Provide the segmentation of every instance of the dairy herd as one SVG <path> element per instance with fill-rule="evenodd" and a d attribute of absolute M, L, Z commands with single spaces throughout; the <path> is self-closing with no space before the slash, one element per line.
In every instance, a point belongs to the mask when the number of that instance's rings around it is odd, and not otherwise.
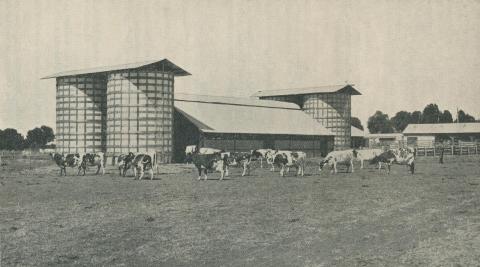
<path fill-rule="evenodd" d="M 250 175 L 252 162 L 259 162 L 260 168 L 267 164 L 271 171 L 279 170 L 280 176 L 284 176 L 294 169 L 296 175 L 304 176 L 307 157 L 306 152 L 268 149 L 259 149 L 248 152 L 231 152 L 210 148 L 198 148 L 194 146 L 187 146 L 185 151 L 187 164 L 192 162 L 198 172 L 198 180 L 208 180 L 208 173 L 215 172 L 220 172 L 220 180 L 229 175 L 229 168 L 236 167 L 241 168 L 241 176 Z M 354 162 L 359 161 L 362 170 L 365 161 L 381 169 L 382 165 L 386 165 L 387 172 L 390 174 L 391 164 L 406 165 L 412 175 L 415 170 L 415 150 L 408 147 L 404 148 L 383 150 L 379 149 L 353 149 L 330 152 L 318 162 L 318 168 L 320 172 L 328 168 L 331 173 L 337 173 L 339 164 L 347 167 L 347 172 L 354 172 Z M 120 176 L 126 176 L 130 169 L 135 178 L 141 180 L 147 172 L 151 180 L 158 169 L 156 153 L 129 153 L 115 156 L 115 164 Z M 85 174 L 88 167 L 97 167 L 96 174 L 105 174 L 105 158 L 103 153 L 68 154 L 53 153 L 52 158 L 60 169 L 60 175 L 67 175 L 67 168 L 77 169 L 77 175 Z"/>

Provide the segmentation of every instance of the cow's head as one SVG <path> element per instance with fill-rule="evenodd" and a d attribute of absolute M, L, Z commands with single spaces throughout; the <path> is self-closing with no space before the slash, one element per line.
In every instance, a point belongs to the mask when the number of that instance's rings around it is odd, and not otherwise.
<path fill-rule="evenodd" d="M 319 171 L 322 171 L 324 167 L 330 163 L 330 161 L 331 157 L 328 157 L 324 158 L 324 159 L 320 161 L 319 166 Z"/>
<path fill-rule="evenodd" d="M 354 158 L 357 158 L 358 152 L 356 149 L 353 149 L 352 153 L 353 153 Z"/>

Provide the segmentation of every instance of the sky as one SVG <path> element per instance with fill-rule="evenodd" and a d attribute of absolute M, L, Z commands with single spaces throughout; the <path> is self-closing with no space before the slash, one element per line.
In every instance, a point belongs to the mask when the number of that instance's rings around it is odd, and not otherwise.
<path fill-rule="evenodd" d="M 175 80 L 175 91 L 187 93 L 247 97 L 259 90 L 293 88 L 351 83 L 363 94 L 352 98 L 352 116 L 358 116 L 365 127 L 369 116 L 379 109 L 392 117 L 400 110 L 422 110 L 428 103 L 437 103 L 441 110 L 448 109 L 454 114 L 457 106 L 479 119 L 480 111 L 480 1 L 353 0 L 349 1 L 237 0 L 155 1 L 89 0 L 76 1 L 46 0 L 0 0 L 0 129 L 15 128 L 24 134 L 30 129 L 43 125 L 55 127 L 55 79 L 41 80 L 44 76 L 62 71 L 167 58 L 192 74 Z"/>

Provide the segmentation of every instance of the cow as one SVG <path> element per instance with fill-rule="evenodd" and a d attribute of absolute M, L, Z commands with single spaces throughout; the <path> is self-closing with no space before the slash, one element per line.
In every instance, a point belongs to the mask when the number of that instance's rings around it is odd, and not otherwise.
<path fill-rule="evenodd" d="M 52 158 L 55 162 L 60 168 L 60 175 L 61 177 L 63 173 L 66 177 L 66 167 L 70 167 L 72 168 L 77 167 L 79 166 L 81 162 L 81 158 L 80 154 L 67 154 L 65 155 L 57 153 L 52 153 L 51 156 Z M 79 173 L 80 172 L 76 173 L 79 174 Z"/>
<path fill-rule="evenodd" d="M 327 154 L 327 156 L 320 162 L 319 167 L 319 172 L 320 170 L 321 172 L 325 165 L 329 165 L 331 169 L 331 173 L 337 173 L 337 164 L 346 164 L 347 166 L 347 173 L 349 168 L 351 165 L 352 173 L 354 172 L 354 167 L 353 162 L 354 160 L 357 156 L 357 152 L 354 148 L 354 150 L 333 151 Z"/>
<path fill-rule="evenodd" d="M 415 159 L 416 149 L 408 147 L 404 148 L 390 149 L 371 160 L 370 164 L 375 164 L 381 162 L 387 164 L 388 169 L 387 170 L 387 174 L 389 174 L 391 169 L 391 164 L 406 165 L 409 169 L 412 175 L 414 174 L 415 168 Z"/>
<path fill-rule="evenodd" d="M 230 160 L 228 164 L 232 166 L 240 166 L 242 169 L 242 177 L 246 175 L 250 175 L 250 166 L 252 159 L 252 153 L 236 152 L 238 153 L 235 153 L 231 154 Z"/>
<path fill-rule="evenodd" d="M 135 157 L 135 154 L 131 152 L 127 153 L 129 154 L 122 154 L 117 157 L 115 165 L 118 167 L 120 175 L 126 176 L 126 172 L 132 167 L 132 163 Z M 134 168 L 132 168 L 134 173 L 134 176 L 136 176 L 136 169 Z"/>
<path fill-rule="evenodd" d="M 274 150 L 270 149 L 257 149 L 251 151 L 251 154 L 254 159 L 259 159 L 260 161 L 260 168 L 263 168 L 263 160 L 267 160 L 267 163 L 271 165 L 273 164 L 273 161 L 268 161 L 269 155 L 273 154 L 274 152 Z"/>
<path fill-rule="evenodd" d="M 201 180 L 202 172 L 204 173 L 204 180 L 207 180 L 208 178 L 207 174 L 209 170 L 212 171 L 220 171 L 221 175 L 220 180 L 224 179 L 226 167 L 228 165 L 227 161 L 228 159 L 225 155 L 222 159 L 220 153 L 204 154 L 198 153 L 194 153 L 192 156 L 193 163 L 197 169 L 199 175 L 197 180 Z"/>
<path fill-rule="evenodd" d="M 197 153 L 204 154 L 211 154 L 223 152 L 223 150 L 212 148 L 208 148 L 202 147 L 204 148 L 199 148 L 195 145 L 190 145 L 186 147 L 185 152 L 185 162 L 187 163 L 191 163 L 193 154 Z"/>
<path fill-rule="evenodd" d="M 271 165 L 270 171 L 274 172 L 275 170 L 275 165 L 279 165 L 274 163 L 274 160 L 277 154 L 282 154 L 282 153 L 286 155 L 290 155 L 291 151 L 281 150 L 273 150 L 267 153 L 266 152 L 266 157 L 267 163 Z"/>
<path fill-rule="evenodd" d="M 136 154 L 131 162 L 131 166 L 134 170 L 134 180 L 136 180 L 138 174 L 138 179 L 140 180 L 142 179 L 144 175 L 144 171 L 148 171 L 150 175 L 150 180 L 153 180 L 154 172 L 157 168 L 157 163 L 156 152 L 153 152 L 149 153 L 142 153 Z"/>
<path fill-rule="evenodd" d="M 102 152 L 97 152 L 95 153 L 90 153 L 82 154 L 81 157 L 81 162 L 79 166 L 79 173 L 78 171 L 79 175 L 82 170 L 84 176 L 86 173 L 87 166 L 97 166 L 97 170 L 96 174 L 98 174 L 101 169 L 103 175 L 105 174 L 104 161 L 104 153 Z"/>
<path fill-rule="evenodd" d="M 362 149 L 358 150 L 355 151 L 357 151 L 357 155 L 356 159 L 360 161 L 361 165 L 360 169 L 363 169 L 364 167 L 364 161 L 370 161 L 377 156 L 383 153 L 384 151 L 381 149 Z M 379 166 L 379 169 L 381 169 L 381 162 L 378 162 Z"/>
<path fill-rule="evenodd" d="M 306 159 L 306 153 L 299 151 L 294 152 L 288 151 L 276 151 L 273 157 L 273 163 L 281 168 L 280 172 L 280 176 L 285 177 L 285 172 L 289 173 L 290 167 L 296 168 L 296 175 L 304 176 L 305 163 Z"/>

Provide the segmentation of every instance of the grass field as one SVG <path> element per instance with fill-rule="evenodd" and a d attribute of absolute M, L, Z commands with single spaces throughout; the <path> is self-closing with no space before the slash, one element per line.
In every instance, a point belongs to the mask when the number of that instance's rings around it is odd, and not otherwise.
<path fill-rule="evenodd" d="M 412 177 L 404 166 L 394 166 L 390 175 L 372 168 L 334 175 L 325 172 L 320 174 L 314 166 L 309 166 L 306 177 L 282 177 L 265 169 L 255 169 L 250 177 L 239 177 L 239 169 L 234 169 L 226 180 L 218 181 L 219 174 L 211 174 L 208 181 L 197 181 L 192 166 L 182 165 L 161 166 L 161 174 L 154 180 L 135 180 L 131 177 L 119 177 L 116 170 L 109 168 L 104 176 L 76 176 L 71 168 L 67 177 L 59 177 L 57 168 L 47 161 L 16 161 L 0 168 L 0 266 L 27 265 L 43 266 L 60 265 L 176 266 L 480 266 L 480 158 L 475 156 L 447 158 L 445 165 L 439 165 L 434 158 L 420 158 L 417 162 L 417 173 Z"/>

